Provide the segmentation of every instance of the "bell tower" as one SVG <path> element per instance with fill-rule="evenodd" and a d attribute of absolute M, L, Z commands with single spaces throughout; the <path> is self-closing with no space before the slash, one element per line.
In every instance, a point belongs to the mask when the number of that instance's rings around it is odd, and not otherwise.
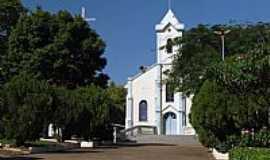
<path fill-rule="evenodd" d="M 155 27 L 156 35 L 157 41 L 156 39 L 157 53 L 157 64 L 171 64 L 174 56 L 177 52 L 179 48 L 179 46 L 174 45 L 174 39 L 177 38 L 182 37 L 182 32 L 184 29 L 184 24 L 179 21 L 176 17 L 172 10 L 169 8 L 166 14 L 159 24 L 158 23 Z"/>

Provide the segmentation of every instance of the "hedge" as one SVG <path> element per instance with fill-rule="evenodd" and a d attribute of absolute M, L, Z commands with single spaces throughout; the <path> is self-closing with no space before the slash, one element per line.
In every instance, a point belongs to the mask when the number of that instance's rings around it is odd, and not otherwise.
<path fill-rule="evenodd" d="M 230 153 L 229 158 L 230 156 L 230 160 L 270 160 L 270 149 L 264 148 L 235 148 L 231 150 Z"/>

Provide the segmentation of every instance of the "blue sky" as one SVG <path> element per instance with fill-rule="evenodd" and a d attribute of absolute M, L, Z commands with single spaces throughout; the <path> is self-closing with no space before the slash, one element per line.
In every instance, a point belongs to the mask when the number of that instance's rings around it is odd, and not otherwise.
<path fill-rule="evenodd" d="M 137 73 L 140 65 L 150 65 L 155 63 L 155 36 L 154 27 L 161 19 L 166 12 L 168 4 L 167 0 L 23 0 L 24 5 L 28 8 L 35 8 L 36 6 L 40 6 L 44 9 L 54 12 L 64 9 L 69 11 L 75 14 L 79 14 L 81 6 L 85 6 L 87 10 L 87 16 L 94 17 L 98 20 L 90 24 L 102 37 L 106 41 L 107 47 L 105 55 L 108 61 L 105 71 L 110 76 L 112 80 L 119 84 L 124 84 L 128 77 Z M 256 22 L 261 21 L 270 22 L 270 14 L 269 10 L 270 2 L 269 0 L 172 0 L 172 6 L 173 10 L 179 19 L 189 28 L 196 26 L 198 24 L 206 24 L 227 23 L 233 20 L 240 23 L 249 22 Z"/>

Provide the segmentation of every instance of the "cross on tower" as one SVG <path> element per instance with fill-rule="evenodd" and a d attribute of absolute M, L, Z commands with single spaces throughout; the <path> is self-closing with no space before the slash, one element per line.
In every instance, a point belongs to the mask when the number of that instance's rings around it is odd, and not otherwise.
<path fill-rule="evenodd" d="M 168 8 L 170 11 L 172 3 L 171 0 L 168 0 Z"/>
<path fill-rule="evenodd" d="M 92 21 L 96 21 L 96 18 L 87 18 L 86 15 L 86 11 L 85 7 L 82 7 L 81 10 L 81 16 L 84 20 L 88 22 Z"/>

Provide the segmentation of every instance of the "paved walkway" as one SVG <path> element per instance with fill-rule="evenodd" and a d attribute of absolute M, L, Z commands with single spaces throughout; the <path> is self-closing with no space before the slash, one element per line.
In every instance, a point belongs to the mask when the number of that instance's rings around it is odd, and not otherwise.
<path fill-rule="evenodd" d="M 123 147 L 115 147 L 107 148 L 76 150 L 70 151 L 63 153 L 57 153 L 39 154 L 14 158 L 16 157 L 4 158 L 10 160 L 213 160 L 213 159 L 206 149 L 200 146 L 187 146 L 165 145 L 161 145 L 155 144 L 157 145 L 147 145 Z"/>

